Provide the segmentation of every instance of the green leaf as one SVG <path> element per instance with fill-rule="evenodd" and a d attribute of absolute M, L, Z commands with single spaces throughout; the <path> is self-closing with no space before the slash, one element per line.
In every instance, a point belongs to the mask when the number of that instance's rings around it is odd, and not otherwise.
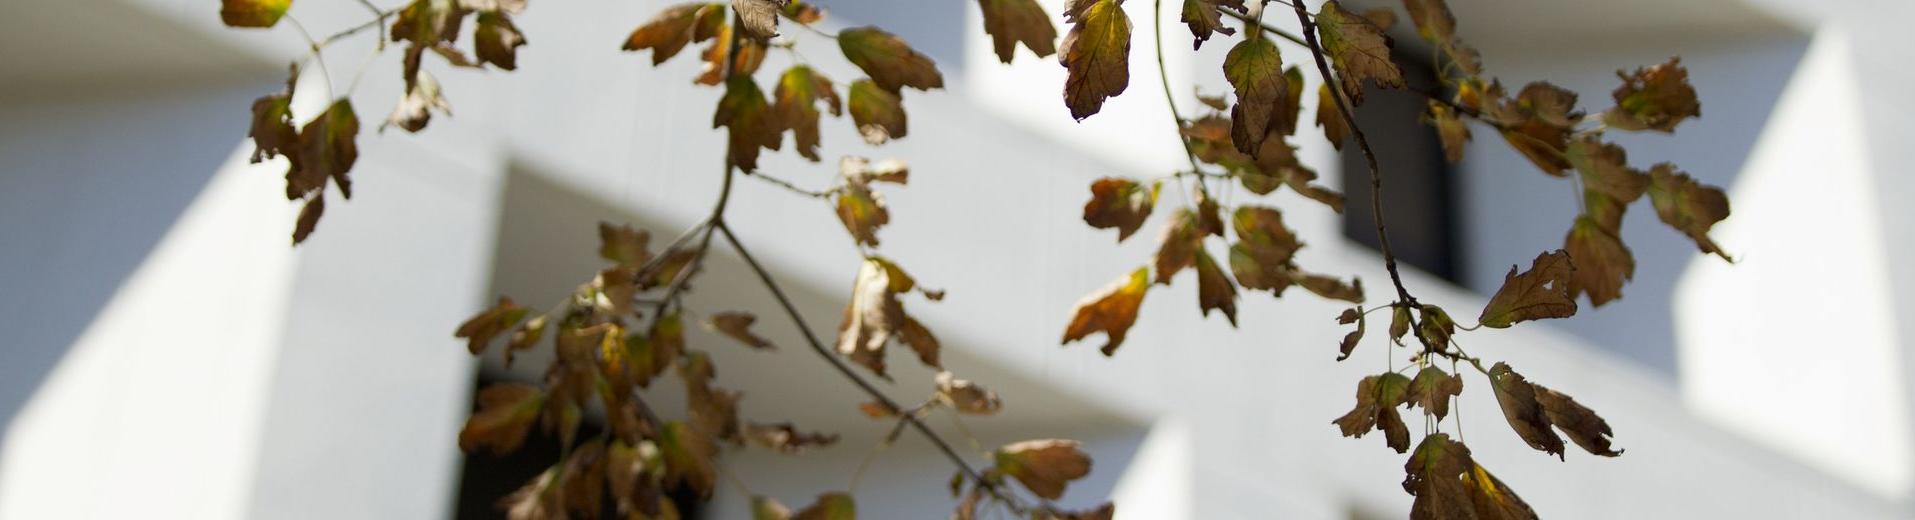
<path fill-rule="evenodd" d="M 904 138 L 907 134 L 907 119 L 898 94 L 885 90 L 870 80 L 857 80 L 852 83 L 849 90 L 849 108 L 853 121 L 863 138 L 868 144 L 879 145 L 893 139 Z"/>
<path fill-rule="evenodd" d="M 292 0 L 222 0 L 220 16 L 224 24 L 233 27 L 265 28 L 274 26 L 290 7 Z"/>
<path fill-rule="evenodd" d="M 1128 87 L 1129 75 L 1128 61 L 1131 39 L 1131 23 L 1119 0 L 1068 0 L 1063 18 L 1074 25 L 1063 41 L 1060 61 L 1068 72 L 1065 88 L 1065 103 L 1074 119 L 1081 120 L 1099 112 L 1106 99 L 1120 94 Z"/>

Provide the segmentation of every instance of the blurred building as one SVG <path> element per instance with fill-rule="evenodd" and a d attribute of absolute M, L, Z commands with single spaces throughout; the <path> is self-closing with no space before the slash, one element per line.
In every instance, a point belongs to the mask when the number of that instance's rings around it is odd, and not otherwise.
<path fill-rule="evenodd" d="M 706 128 L 717 92 L 690 84 L 697 65 L 689 53 L 659 68 L 615 45 L 665 3 L 535 1 L 519 22 L 530 40 L 513 74 L 432 66 L 456 110 L 419 135 L 374 130 L 399 93 L 397 51 L 374 59 L 368 37 L 326 50 L 327 71 L 308 66 L 295 105 L 306 116 L 351 84 L 363 125 L 354 199 L 334 202 L 314 238 L 297 250 L 286 246 L 296 208 L 281 199 L 283 163 L 247 164 L 249 102 L 280 87 L 287 60 L 306 52 L 294 29 L 232 30 L 220 26 L 214 2 L 177 0 L 26 0 L 0 18 L 0 325 L 0 518 L 484 518 L 490 502 L 540 467 L 459 453 L 454 442 L 477 381 L 525 376 L 468 356 L 450 330 L 501 292 L 537 304 L 556 300 L 595 271 L 596 220 L 628 221 L 667 238 L 702 218 L 717 187 L 723 136 Z M 1904 518 L 1915 515 L 1915 273 L 1890 267 L 1915 263 L 1914 178 L 1915 97 L 1902 28 L 1915 6 L 1883 0 L 1453 1 L 1464 37 L 1482 48 L 1489 71 L 1511 86 L 1546 79 L 1582 93 L 1585 107 L 1607 107 L 1613 72 L 1681 56 L 1703 98 L 1704 116 L 1671 135 L 1616 135 L 1638 166 L 1666 160 L 1730 192 L 1735 215 L 1715 232 L 1739 263 L 1708 259 L 1638 206 L 1624 228 L 1639 267 L 1621 302 L 1570 319 L 1465 335 L 1473 354 L 1504 361 L 1604 414 L 1627 455 L 1606 460 L 1575 451 L 1563 462 L 1528 449 L 1506 426 L 1481 378 L 1469 377 L 1459 413 L 1473 451 L 1547 518 Z M 877 150 L 862 145 L 846 121 L 827 120 L 824 156 L 899 157 L 914 164 L 909 187 L 885 190 L 893 216 L 881 250 L 951 297 L 912 310 L 944 339 L 948 367 L 995 389 L 1008 401 L 1003 416 L 964 423 L 985 447 L 1038 436 L 1084 439 L 1098 462 L 1062 503 L 1079 507 L 1114 498 L 1124 518 L 1390 518 L 1407 512 L 1401 457 L 1373 437 L 1342 439 L 1328 422 L 1349 408 L 1353 382 L 1386 366 L 1376 337 L 1347 362 L 1334 362 L 1336 305 L 1303 295 L 1245 294 L 1238 328 L 1197 314 L 1192 280 L 1150 293 L 1139 324 L 1116 357 L 1055 343 L 1075 300 L 1147 260 L 1155 245 L 1085 228 L 1078 211 L 1094 177 L 1163 175 L 1182 161 L 1156 81 L 1147 0 L 1125 5 L 1136 23 L 1131 90 L 1088 121 L 1072 122 L 1058 99 L 1064 70 L 1024 52 L 1008 67 L 992 56 L 974 3 L 825 0 L 834 28 L 878 21 L 936 58 L 949 88 L 906 95 L 911 136 Z M 1451 309 L 1477 309 L 1507 269 L 1559 244 L 1576 211 L 1568 184 L 1540 174 L 1481 127 L 1463 165 L 1443 165 L 1405 104 L 1383 96 L 1368 111 L 1393 186 L 1391 224 L 1406 230 L 1414 291 Z M 780 352 L 741 352 L 713 342 L 723 385 L 744 389 L 746 416 L 843 433 L 839 447 L 794 458 L 744 451 L 724 463 L 753 490 L 794 504 L 845 487 L 885 428 L 855 411 L 861 395 L 800 348 L 795 328 L 723 248 L 693 293 L 694 308 L 751 310 Z M 858 258 L 827 206 L 742 178 L 729 220 L 793 291 L 814 329 L 832 330 Z M 943 516 L 950 465 L 910 434 L 859 478 L 855 495 L 866 518 Z M 1388 285 L 1361 224 L 1284 193 L 1271 198 L 1308 243 L 1302 263 L 1365 278 L 1375 301 Z M 1174 4 L 1165 8 L 1170 81 L 1180 93 L 1226 91 L 1215 70 L 1227 45 L 1191 53 Z M 366 13 L 350 2 L 301 2 L 292 13 L 319 34 L 356 24 Z M 779 154 L 763 168 L 805 186 L 824 186 L 836 166 Z M 1359 191 L 1326 141 L 1307 137 L 1301 154 L 1333 184 Z M 822 72 L 841 81 L 857 76 L 821 38 L 797 36 Z M 899 359 L 891 394 L 905 400 L 930 393 L 930 373 Z M 746 500 L 728 488 L 702 513 L 709 518 L 746 517 Z M 1304 62 L 1306 51 L 1285 46 L 1285 61 Z"/>

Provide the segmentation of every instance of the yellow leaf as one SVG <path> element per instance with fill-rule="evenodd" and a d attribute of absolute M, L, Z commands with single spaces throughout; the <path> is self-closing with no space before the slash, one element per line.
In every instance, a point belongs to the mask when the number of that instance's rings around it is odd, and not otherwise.
<path fill-rule="evenodd" d="M 1108 342 L 1099 350 L 1107 356 L 1113 355 L 1116 349 L 1121 345 L 1128 330 L 1135 323 L 1138 311 L 1150 283 L 1149 268 L 1140 267 L 1125 277 L 1121 277 L 1097 292 L 1087 296 L 1076 304 L 1073 318 L 1066 329 L 1061 344 L 1067 344 L 1084 338 L 1094 332 L 1105 332 Z"/>
<path fill-rule="evenodd" d="M 221 15 L 222 20 L 227 26 L 261 28 L 272 27 L 285 13 L 290 7 L 292 0 L 222 0 Z"/>
<path fill-rule="evenodd" d="M 677 54 L 688 44 L 696 41 L 701 42 L 716 36 L 716 26 L 724 21 L 724 3 L 686 3 L 668 7 L 629 35 L 622 48 L 626 51 L 653 50 L 653 65 L 661 64 Z"/>
<path fill-rule="evenodd" d="M 1192 50 L 1199 50 L 1202 44 L 1210 38 L 1213 33 L 1220 33 L 1228 36 L 1237 34 L 1235 29 L 1225 26 L 1219 9 L 1227 7 L 1243 15 L 1248 12 L 1243 0 L 1185 0 L 1181 13 L 1181 19 L 1190 29 L 1194 37 Z"/>
<path fill-rule="evenodd" d="M 1121 4 L 1123 0 L 1067 0 L 1063 18 L 1074 25 L 1063 41 L 1060 61 L 1068 71 L 1065 87 L 1065 102 L 1074 119 L 1082 120 L 1098 112 L 1106 99 L 1120 94 L 1128 87 L 1129 73 L 1128 57 L 1131 41 L 1131 23 Z"/>

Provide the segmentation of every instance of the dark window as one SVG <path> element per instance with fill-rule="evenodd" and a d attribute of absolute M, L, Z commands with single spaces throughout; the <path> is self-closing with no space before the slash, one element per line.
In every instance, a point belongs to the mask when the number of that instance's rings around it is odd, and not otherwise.
<path fill-rule="evenodd" d="M 1384 182 L 1382 206 L 1393 250 L 1399 261 L 1456 283 L 1462 284 L 1459 229 L 1456 223 L 1456 189 L 1452 166 L 1445 161 L 1439 139 L 1431 127 L 1420 122 L 1427 102 L 1420 94 L 1403 90 L 1368 89 L 1365 102 L 1356 112 L 1358 121 L 1378 159 Z M 1367 164 L 1353 138 L 1346 142 L 1341 154 L 1343 190 L 1348 199 L 1343 228 L 1345 236 L 1374 249 L 1379 247 L 1370 203 L 1371 185 Z M 1432 78 L 1430 70 L 1415 64 L 1404 64 L 1403 73 L 1408 78 Z"/>

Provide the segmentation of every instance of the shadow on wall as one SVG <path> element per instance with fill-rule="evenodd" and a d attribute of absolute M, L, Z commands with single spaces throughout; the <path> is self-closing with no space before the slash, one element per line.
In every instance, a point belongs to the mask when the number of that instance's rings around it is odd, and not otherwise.
<path fill-rule="evenodd" d="M 9 326 L 7 347 L 0 351 L 0 418 L 10 424 L 130 275 L 145 262 L 149 254 L 230 155 L 236 136 L 244 136 L 244 101 L 265 87 L 249 85 L 243 87 L 168 91 L 132 90 L 87 93 L 84 97 L 12 97 L 0 109 L 0 223 L 0 305 Z"/>
<path fill-rule="evenodd" d="M 1603 47 L 1600 51 L 1483 49 L 1492 67 L 1511 91 L 1530 81 L 1547 80 L 1581 94 L 1580 106 L 1593 111 L 1609 105 L 1617 81 L 1612 71 L 1659 63 L 1674 55 L 1680 55 L 1702 100 L 1703 117 L 1684 123 L 1675 134 L 1610 132 L 1606 137 L 1629 150 L 1629 163 L 1640 170 L 1661 162 L 1672 162 L 1699 181 L 1731 192 L 1806 50 L 1807 39 L 1791 36 L 1744 40 L 1652 43 L 1627 48 Z M 1483 295 L 1495 292 L 1512 263 L 1526 266 L 1539 250 L 1559 248 L 1578 210 L 1575 192 L 1565 181 L 1542 174 L 1494 134 L 1476 126 L 1476 136 L 1467 153 L 1458 186 L 1464 282 Z M 1675 305 L 1676 288 L 1687 267 L 1700 255 L 1692 242 L 1662 223 L 1646 200 L 1631 205 L 1625 218 L 1622 236 L 1637 262 L 1633 281 L 1623 289 L 1624 299 L 1596 309 L 1586 307 L 1573 319 L 1547 322 L 1674 380 L 1678 378 Z M 1734 255 L 1736 244 L 1723 244 Z"/>
<path fill-rule="evenodd" d="M 746 478 L 756 492 L 775 492 L 789 504 L 801 504 L 843 482 L 891 424 L 867 418 L 856 405 L 871 399 L 811 352 L 799 332 L 752 273 L 721 239 L 715 239 L 706 266 L 691 283 L 686 301 L 688 348 L 709 352 L 717 368 L 717 385 L 742 391 L 741 419 L 762 423 L 794 422 L 801 429 L 838 433 L 844 438 L 836 447 L 795 458 L 764 455 L 748 448 L 734 463 L 754 468 Z M 689 223 L 665 222 L 626 210 L 522 166 L 513 168 L 507 178 L 490 292 L 545 311 L 606 265 L 598 256 L 597 222 L 626 223 L 651 233 L 650 248 L 657 254 Z M 933 415 L 932 426 L 964 452 L 970 435 L 987 448 L 1030 438 L 1085 438 L 1099 465 L 1067 503 L 1087 506 L 1108 497 L 1141 441 L 1145 427 L 1107 409 L 1066 395 L 975 355 L 947 335 L 940 359 L 945 368 L 995 390 L 1006 402 L 999 416 L 965 419 L 965 428 Z M 946 507 L 944 486 L 953 468 L 920 438 L 910 433 L 894 452 L 896 469 L 873 468 L 859 497 L 861 511 L 921 511 Z M 495 458 L 484 453 L 467 456 L 457 518 L 493 518 L 497 490 L 515 488 L 542 470 L 551 457 Z M 761 258 L 828 347 L 833 340 L 851 279 L 821 281 L 779 273 L 778 258 Z M 915 402 L 931 394 L 933 369 L 924 367 L 909 350 L 893 347 L 887 359 L 894 383 L 878 379 L 862 368 L 853 368 L 899 402 Z M 720 311 L 744 311 L 758 316 L 752 330 L 776 344 L 775 350 L 757 352 L 693 324 Z M 537 381 L 553 355 L 548 344 L 516 357 L 512 368 L 504 367 L 496 348 L 483 360 L 481 380 Z M 661 417 L 684 417 L 684 390 L 676 377 L 666 377 L 645 392 Z M 929 484 L 891 493 L 888 474 Z M 721 513 L 738 504 L 712 504 Z M 929 321 L 932 331 L 953 329 Z M 971 458 L 974 464 L 989 463 L 982 455 Z"/>

